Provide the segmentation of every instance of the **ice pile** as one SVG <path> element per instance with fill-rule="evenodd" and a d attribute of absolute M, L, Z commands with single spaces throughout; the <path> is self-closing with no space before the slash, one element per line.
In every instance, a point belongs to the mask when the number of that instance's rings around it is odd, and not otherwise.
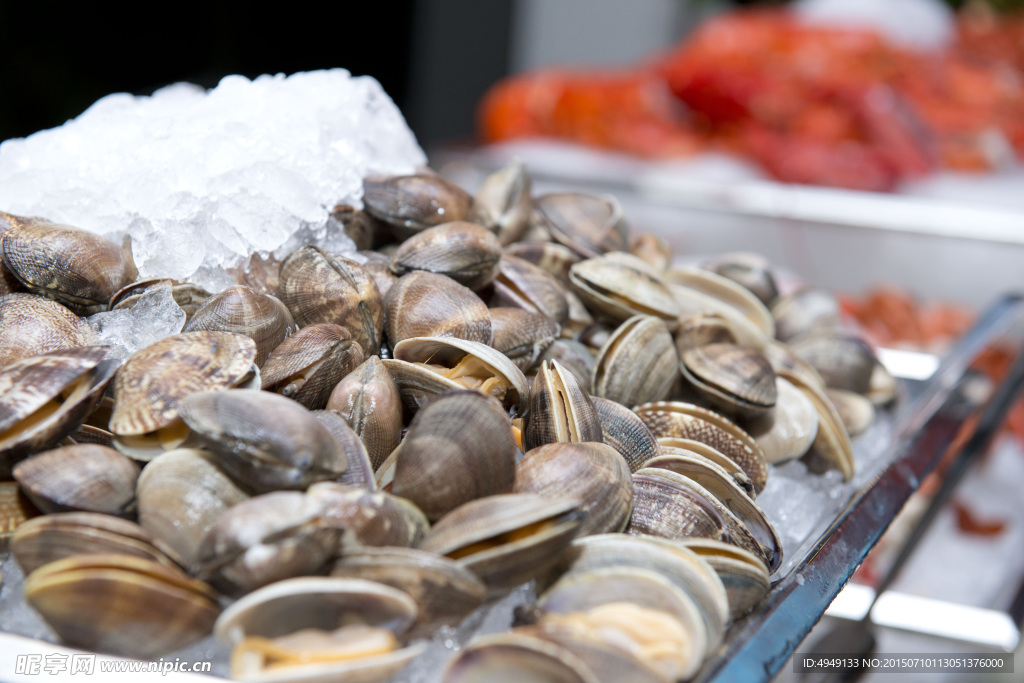
<path fill-rule="evenodd" d="M 115 358 L 123 362 L 136 351 L 169 336 L 180 332 L 186 322 L 186 314 L 174 300 L 170 284 L 163 284 L 149 290 L 130 308 L 97 313 L 88 317 L 87 322 L 97 334 L 98 344 L 110 347 L 107 358 Z"/>
<path fill-rule="evenodd" d="M 21 215 L 40 216 L 100 233 L 119 243 L 125 231 L 131 234 L 133 255 L 141 276 L 162 276 L 191 281 L 216 291 L 231 283 L 222 270 L 235 266 L 254 252 L 280 255 L 304 243 L 328 240 L 328 210 L 340 202 L 361 207 L 362 178 L 373 173 L 407 173 L 424 164 L 426 158 L 396 107 L 376 80 L 337 69 L 291 75 L 261 76 L 253 80 L 231 75 L 209 92 L 188 84 L 172 85 L 147 98 L 118 93 L 101 99 L 80 116 L 62 126 L 0 144 L 0 210 Z M 335 235 L 334 248 L 345 246 Z"/>

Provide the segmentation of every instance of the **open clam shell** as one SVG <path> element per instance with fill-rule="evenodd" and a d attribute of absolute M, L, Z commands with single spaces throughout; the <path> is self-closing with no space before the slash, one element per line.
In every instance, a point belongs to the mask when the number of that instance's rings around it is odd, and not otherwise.
<path fill-rule="evenodd" d="M 44 565 L 26 577 L 24 589 L 26 600 L 57 633 L 65 644 L 90 650 L 143 659 L 153 659 L 186 646 L 210 634 L 219 611 L 216 595 L 206 584 L 168 566 L 129 555 L 92 554 L 75 556 Z"/>
<path fill-rule="evenodd" d="M 523 446 L 527 451 L 547 443 L 564 442 L 602 442 L 602 436 L 600 420 L 592 401 L 575 376 L 556 361 L 543 361 L 530 390 L 523 430 Z"/>
<path fill-rule="evenodd" d="M 762 302 L 747 289 L 730 279 L 701 268 L 674 268 L 665 272 L 665 279 L 677 287 L 673 290 L 683 299 L 687 301 L 697 292 L 720 303 L 713 310 L 697 311 L 723 313 L 734 323 L 737 319 L 733 312 L 738 312 L 743 319 L 752 323 L 767 340 L 775 337 L 775 322 L 770 312 Z M 685 310 L 692 310 L 694 305 L 687 303 L 682 305 Z"/>
<path fill-rule="evenodd" d="M 214 631 L 219 641 L 236 647 L 232 659 L 233 677 L 240 680 L 282 683 L 286 681 L 321 682 L 341 680 L 363 683 L 386 680 L 423 652 L 424 645 L 400 648 L 398 641 L 416 619 L 416 603 L 404 592 L 372 581 L 330 577 L 304 577 L 278 582 L 247 595 L 230 606 L 217 621 Z M 336 647 L 325 635 L 354 626 L 357 634 L 361 625 L 376 633 L 378 629 L 394 634 L 385 638 L 391 644 L 379 649 L 373 643 L 361 651 L 359 644 L 346 643 L 343 636 Z M 267 667 L 266 655 L 283 648 L 286 642 L 292 658 L 283 664 Z"/>
<path fill-rule="evenodd" d="M 702 442 L 682 438 L 662 437 L 657 440 L 662 452 L 666 454 L 672 454 L 681 453 L 705 459 L 717 465 L 727 472 L 732 479 L 738 484 L 743 491 L 753 498 L 757 496 L 751 480 L 739 465 L 716 449 Z"/>
<path fill-rule="evenodd" d="M 554 499 L 535 494 L 520 493 L 492 496 L 472 501 L 452 511 L 433 526 L 419 547 L 424 550 L 449 556 L 478 575 L 493 594 L 506 591 L 542 573 L 555 562 L 577 533 L 582 517 L 578 503 L 571 499 Z"/>
<path fill-rule="evenodd" d="M 805 382 L 803 376 L 784 371 L 779 375 L 788 380 L 802 392 L 810 400 L 818 414 L 818 429 L 812 447 L 828 464 L 841 472 L 845 481 L 849 481 L 853 476 L 855 471 L 855 463 L 852 445 L 841 418 L 823 390 L 816 386 Z"/>
<path fill-rule="evenodd" d="M 680 669 L 675 672 L 678 678 L 688 678 L 696 672 L 708 651 L 709 639 L 701 613 L 693 598 L 666 578 L 652 570 L 619 566 L 598 568 L 564 577 L 550 587 L 537 601 L 538 608 L 545 612 L 566 615 L 624 603 L 644 609 L 667 614 L 677 621 L 686 635 L 675 644 L 681 649 L 675 653 Z M 634 623 L 639 620 L 636 610 L 629 610 L 630 614 Z"/>
<path fill-rule="evenodd" d="M 439 394 L 450 390 L 473 389 L 495 397 L 508 409 L 519 412 L 528 394 L 528 386 L 522 371 L 504 355 L 487 345 L 451 337 L 421 337 L 406 339 L 395 345 L 393 360 L 385 360 L 384 364 L 395 379 L 404 403 L 413 412 Z"/>
<path fill-rule="evenodd" d="M 103 360 L 107 349 L 101 345 L 53 351 L 20 360 L 0 371 L 0 475 L 8 476 L 13 463 L 26 454 L 46 449 L 76 429 L 102 400 L 103 392 L 117 369 L 116 361 Z"/>
<path fill-rule="evenodd" d="M 650 570 L 666 578 L 691 597 L 699 609 L 709 642 L 709 649 L 717 648 L 722 639 L 729 616 L 728 598 L 721 581 L 713 568 L 696 554 L 678 542 L 656 537 L 619 534 L 600 534 L 576 539 L 551 573 L 564 571 L 562 577 L 608 567 L 631 567 Z"/>
<path fill-rule="evenodd" d="M 115 401 L 109 425 L 118 450 L 136 459 L 149 460 L 164 452 L 181 446 L 189 436 L 188 429 L 180 417 L 179 409 L 184 399 L 195 393 L 211 390 L 222 390 L 245 384 L 255 377 L 256 345 L 250 338 L 235 333 L 200 331 L 169 336 L 136 352 L 121 367 L 114 382 Z"/>

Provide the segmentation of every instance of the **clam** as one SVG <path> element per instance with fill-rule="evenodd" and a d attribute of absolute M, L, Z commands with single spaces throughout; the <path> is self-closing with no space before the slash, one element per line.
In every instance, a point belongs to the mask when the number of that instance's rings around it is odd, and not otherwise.
<path fill-rule="evenodd" d="M 37 507 L 45 512 L 88 511 L 124 516 L 134 510 L 136 481 L 141 469 L 126 456 L 108 447 L 89 444 L 79 444 L 42 452 L 21 461 L 14 466 L 13 475 Z"/>
<path fill-rule="evenodd" d="M 310 487 L 307 496 L 323 504 L 325 518 L 345 528 L 346 540 L 354 540 L 358 546 L 391 546 L 410 547 L 419 544 L 427 533 L 429 523 L 422 511 L 406 499 L 381 491 L 375 491 L 334 482 L 320 482 Z"/>
<path fill-rule="evenodd" d="M 723 454 L 740 466 L 750 479 L 756 493 L 760 493 L 765 485 L 768 473 L 768 465 L 761 448 L 749 434 L 725 417 L 706 409 L 687 403 L 673 401 L 652 403 L 638 406 L 634 409 L 656 438 L 670 437 L 691 439 L 705 443 Z"/>
<path fill-rule="evenodd" d="M 382 297 L 371 274 L 359 264 L 313 246 L 306 246 L 292 252 L 281 264 L 279 280 L 280 299 L 287 307 L 300 327 L 317 323 L 332 323 L 345 327 L 367 355 L 374 354 L 380 349 L 384 319 Z"/>
<path fill-rule="evenodd" d="M 494 293 L 491 299 L 491 306 L 511 306 L 542 314 L 561 325 L 567 322 L 569 313 L 563 287 L 556 278 L 540 267 L 529 262 L 506 254 L 501 259 L 498 266 L 499 270 L 494 282 Z"/>
<path fill-rule="evenodd" d="M 182 566 L 190 567 L 196 562 L 200 545 L 205 535 L 228 509 L 248 499 L 249 495 L 238 486 L 221 468 L 212 454 L 201 450 L 178 449 L 159 456 L 147 464 L 138 480 L 136 491 L 139 524 L 167 547 Z"/>
<path fill-rule="evenodd" d="M 556 361 L 544 361 L 531 387 L 523 430 L 523 445 L 526 451 L 547 443 L 560 442 L 602 442 L 601 425 L 592 401 L 575 377 Z"/>
<path fill-rule="evenodd" d="M 487 345 L 491 344 L 493 337 L 490 315 L 484 302 L 468 288 L 443 275 L 420 271 L 416 271 L 401 277 L 389 291 L 384 303 L 386 312 L 388 345 L 393 349 L 403 340 L 415 337 L 453 337 Z"/>
<path fill-rule="evenodd" d="M 623 322 L 603 345 L 596 359 L 593 374 L 593 394 L 628 406 L 667 399 L 673 386 L 678 379 L 680 364 L 671 334 L 664 321 L 656 316 L 637 315 Z"/>
<path fill-rule="evenodd" d="M 24 588 L 25 599 L 57 633 L 63 643 L 69 646 L 134 658 L 153 659 L 182 648 L 204 637 L 211 632 L 219 611 L 216 595 L 208 585 L 166 565 L 128 555 L 90 554 L 76 556 L 50 563 L 39 568 L 26 577 Z"/>
<path fill-rule="evenodd" d="M 476 575 L 449 558 L 413 548 L 390 547 L 368 548 L 347 553 L 337 562 L 331 572 L 332 576 L 363 579 L 381 583 L 403 591 L 413 597 L 418 607 L 418 616 L 410 631 L 411 635 L 431 635 L 438 626 L 456 624 L 482 604 L 487 596 L 487 588 Z"/>
<path fill-rule="evenodd" d="M 592 378 L 595 361 L 594 353 L 584 344 L 578 341 L 564 338 L 555 340 L 539 357 L 530 370 L 537 371 L 543 361 L 556 361 L 576 378 L 581 387 L 589 391 L 592 386 Z"/>
<path fill-rule="evenodd" d="M 769 463 L 776 464 L 802 456 L 810 448 L 816 437 L 818 428 L 818 413 L 809 399 L 789 381 L 782 377 L 776 377 L 777 399 L 775 407 L 769 414 L 747 423 L 747 429 L 757 442 Z"/>
<path fill-rule="evenodd" d="M 472 198 L 461 188 L 435 174 L 422 173 L 414 175 L 366 178 L 363 183 L 365 210 L 372 216 L 389 224 L 397 235 L 403 239 L 420 230 L 446 222 L 466 220 L 469 216 L 472 206 Z"/>
<path fill-rule="evenodd" d="M 338 412 L 362 440 L 374 468 L 378 468 L 399 442 L 402 429 L 402 406 L 398 387 L 380 359 L 375 356 L 371 356 L 337 384 L 329 397 L 326 409 Z"/>
<path fill-rule="evenodd" d="M 825 390 L 825 394 L 835 408 L 846 431 L 852 439 L 868 429 L 874 419 L 875 409 L 870 400 L 861 394 L 843 390 L 830 388 Z"/>
<path fill-rule="evenodd" d="M 729 616 L 727 594 L 715 570 L 695 553 L 677 542 L 651 536 L 638 536 L 622 534 L 603 534 L 578 538 L 563 556 L 555 570 L 564 570 L 563 576 L 585 574 L 591 570 L 613 567 L 629 567 L 654 571 L 692 598 L 698 609 L 712 650 L 718 647 L 722 639 Z"/>
<path fill-rule="evenodd" d="M 769 575 L 761 560 L 751 553 L 728 543 L 703 538 L 686 538 L 679 541 L 707 562 L 716 572 L 725 588 L 731 617 L 736 619 L 745 614 L 766 595 L 770 587 Z"/>
<path fill-rule="evenodd" d="M 0 250 L 4 266 L 33 293 L 59 301 L 77 313 L 86 314 L 104 310 L 113 294 L 135 279 L 137 271 L 127 250 L 85 230 L 52 223 L 34 223 L 13 226 L 4 233 Z"/>
<path fill-rule="evenodd" d="M 199 331 L 218 331 L 238 333 L 253 339 L 256 345 L 256 365 L 262 366 L 270 353 L 293 331 L 294 325 L 291 314 L 281 301 L 271 296 L 262 294 L 242 285 L 235 285 L 224 290 L 206 300 L 195 312 L 182 329 L 183 333 Z"/>
<path fill-rule="evenodd" d="M 505 254 L 527 261 L 542 268 L 557 279 L 564 285 L 569 286 L 569 271 L 572 265 L 578 262 L 582 259 L 570 249 L 560 244 L 552 242 L 517 242 L 505 248 Z"/>
<path fill-rule="evenodd" d="M 577 532 L 579 536 L 623 530 L 629 519 L 633 493 L 629 467 L 624 459 L 613 447 L 600 443 L 551 443 L 529 450 L 515 468 L 515 493 L 537 493 L 549 496 L 574 498 L 579 501 L 583 519 Z"/>
<path fill-rule="evenodd" d="M 646 262 L 655 272 L 665 272 L 672 260 L 672 248 L 664 238 L 650 233 L 633 235 L 629 241 L 629 252 Z"/>
<path fill-rule="evenodd" d="M 631 472 L 639 470 L 643 463 L 661 453 L 659 443 L 637 414 L 620 404 L 600 397 L 592 397 L 592 401 L 598 416 L 604 442 L 615 448 L 625 460 Z"/>
<path fill-rule="evenodd" d="M 761 348 L 775 336 L 775 322 L 766 306 L 746 289 L 729 279 L 700 268 L 674 268 L 664 273 L 664 280 L 669 284 L 683 315 L 710 313 L 721 315 L 729 321 L 738 335 L 740 344 Z"/>
<path fill-rule="evenodd" d="M 577 503 L 572 500 L 550 498 L 536 494 L 503 494 L 474 500 L 457 508 L 434 524 L 419 548 L 450 557 L 475 573 L 484 581 L 491 593 L 502 593 L 541 574 L 553 565 L 577 533 L 582 516 Z"/>
<path fill-rule="evenodd" d="M 598 632 L 611 627 L 627 636 L 621 640 L 635 643 L 635 652 L 642 661 L 650 661 L 669 678 L 676 680 L 692 677 L 708 652 L 709 637 L 699 609 L 690 595 L 654 571 L 632 567 L 605 567 L 568 575 L 551 586 L 537 601 L 538 608 L 545 612 L 563 615 L 573 615 Z M 649 639 L 657 639 L 662 647 L 651 647 L 645 654 L 643 645 L 650 645 Z"/>
<path fill-rule="evenodd" d="M 329 503 L 321 496 L 315 497 L 296 491 L 277 491 L 242 501 L 224 512 L 210 528 L 200 543 L 196 561 L 191 568 L 193 574 L 209 582 L 224 594 L 237 595 L 283 579 L 322 572 L 339 552 L 344 541 L 344 523 L 323 517 Z"/>
<path fill-rule="evenodd" d="M 508 633 L 493 634 L 474 639 L 449 662 L 441 679 L 443 683 L 515 683 L 526 680 L 550 683 L 598 683 L 601 679 L 590 670 L 585 663 L 568 649 L 547 639 L 513 631 Z"/>
<path fill-rule="evenodd" d="M 597 607 L 597 613 L 587 613 L 582 621 L 576 616 L 546 615 L 541 622 L 535 625 L 516 628 L 513 633 L 533 636 L 558 645 L 581 660 L 590 671 L 600 673 L 602 679 L 640 683 L 664 683 L 669 679 L 658 670 L 651 661 L 641 659 L 643 652 L 633 652 L 624 648 L 621 640 L 617 643 L 609 642 L 622 633 L 613 631 L 607 640 L 601 630 L 590 627 L 601 622 L 595 615 L 608 612 L 623 616 L 615 607 L 610 609 Z M 653 649 L 661 648 L 663 643 L 657 643 Z M 643 645 L 644 649 L 652 643 L 648 641 Z"/>
<path fill-rule="evenodd" d="M 745 492 L 752 497 L 756 496 L 751 480 L 739 465 L 716 449 L 704 443 L 690 439 L 670 437 L 662 437 L 657 440 L 663 454 L 676 454 L 680 453 L 701 458 L 709 461 L 724 469 Z"/>
<path fill-rule="evenodd" d="M 774 371 L 766 358 L 755 349 L 728 343 L 714 343 L 701 346 L 689 346 L 680 350 L 679 367 L 687 381 L 715 406 L 726 412 L 747 417 L 757 416 L 770 411 L 776 404 L 777 396 Z"/>
<path fill-rule="evenodd" d="M 395 346 L 394 359 L 383 362 L 396 381 L 404 403 L 411 411 L 415 411 L 437 394 L 452 390 L 469 388 L 495 397 L 509 410 L 518 413 L 528 394 L 525 378 L 520 370 L 504 355 L 487 345 L 457 338 L 407 338 Z"/>
<path fill-rule="evenodd" d="M 663 477 L 656 471 L 640 470 L 633 474 L 633 508 L 627 532 L 634 535 L 646 534 L 669 539 L 678 539 L 692 536 L 722 540 L 727 534 L 725 523 L 715 505 L 704 496 L 671 477 Z"/>
<path fill-rule="evenodd" d="M 486 177 L 475 194 L 471 219 L 494 232 L 503 246 L 517 242 L 529 227 L 532 210 L 531 181 L 522 163 L 514 162 Z"/>
<path fill-rule="evenodd" d="M 99 345 L 52 351 L 18 361 L 0 371 L 0 473 L 9 472 L 12 464 L 26 454 L 43 450 L 53 445 L 80 425 L 100 402 L 103 392 L 117 369 L 117 362 L 103 360 L 108 348 Z"/>
<path fill-rule="evenodd" d="M 493 233 L 481 226 L 465 221 L 455 221 L 426 229 L 414 235 L 401 244 L 392 257 L 391 270 L 399 276 L 412 271 L 425 271 L 445 275 L 473 290 L 478 290 L 488 285 L 498 273 L 498 264 L 502 251 L 501 243 Z"/>
<path fill-rule="evenodd" d="M 820 331 L 833 329 L 838 326 L 840 311 L 838 301 L 834 295 L 823 288 L 813 287 L 804 287 L 789 295 L 779 298 L 773 303 L 771 311 L 776 323 L 776 336 L 780 341 L 787 342 L 813 331 Z"/>
<path fill-rule="evenodd" d="M 591 311 L 601 314 L 617 322 L 624 321 L 639 313 L 662 318 L 671 329 L 675 329 L 681 309 L 668 285 L 641 262 L 641 266 L 618 259 L 600 257 L 581 261 L 570 268 L 570 281 L 575 292 Z"/>
<path fill-rule="evenodd" d="M 282 489 L 305 489 L 313 482 L 340 477 L 348 468 L 348 457 L 326 428 L 302 406 L 277 394 L 252 390 L 198 392 L 181 401 L 180 414 L 198 442 L 217 455 L 219 465 L 236 480 L 252 492 L 259 493 Z"/>
<path fill-rule="evenodd" d="M 173 567 L 177 566 L 165 550 L 165 546 L 139 525 L 127 520 L 102 513 L 82 512 L 48 514 L 26 520 L 19 526 L 11 539 L 10 545 L 12 554 L 26 575 L 44 565 L 67 558 L 85 554 L 106 553 L 130 555 Z"/>
<path fill-rule="evenodd" d="M 778 289 L 768 260 L 757 254 L 742 252 L 733 252 L 719 255 L 704 265 L 706 269 L 734 281 L 748 290 L 766 306 L 770 306 L 778 296 Z"/>
<path fill-rule="evenodd" d="M 869 391 L 873 372 L 878 362 L 870 345 L 862 339 L 854 335 L 842 333 L 823 333 L 804 336 L 790 344 L 793 351 L 812 366 L 824 380 L 827 387 L 865 394 Z"/>
<path fill-rule="evenodd" d="M 334 439 L 339 449 L 344 452 L 348 460 L 347 469 L 336 479 L 340 483 L 371 490 L 377 490 L 374 478 L 374 468 L 364 445 L 359 437 L 340 414 L 330 410 L 316 410 L 311 412 L 314 418 L 324 426 Z"/>
<path fill-rule="evenodd" d="M 261 367 L 261 384 L 262 388 L 293 399 L 311 410 L 321 409 L 326 406 L 331 393 L 341 379 L 354 370 L 365 359 L 362 347 L 353 340 L 349 332 L 341 326 L 329 323 L 321 323 L 304 327 L 273 349 Z"/>
<path fill-rule="evenodd" d="M 0 481 L 0 552 L 6 552 L 12 536 L 23 523 L 41 513 L 25 495 L 15 481 Z M 2 586 L 2 577 L 0 577 L 0 586 Z"/>
<path fill-rule="evenodd" d="M 524 372 L 533 366 L 544 352 L 559 336 L 561 329 L 558 323 L 545 315 L 514 307 L 497 307 L 489 309 L 494 336 L 492 346 L 497 350 L 507 356 Z"/>
<path fill-rule="evenodd" d="M 231 666 L 233 679 L 274 682 L 343 680 L 360 682 L 385 681 L 423 651 L 423 645 L 401 648 L 400 640 L 418 615 L 415 602 L 402 591 L 370 581 L 327 577 L 306 577 L 282 581 L 258 590 L 234 603 L 218 618 L 214 630 L 219 641 L 233 647 Z"/>
<path fill-rule="evenodd" d="M 96 344 L 96 335 L 86 322 L 59 303 L 35 295 L 20 293 L 11 293 L 0 296 L 0 370 L 19 360 L 52 351 Z"/>
<path fill-rule="evenodd" d="M 813 448 L 825 461 L 828 465 L 837 469 L 841 472 L 845 481 L 850 481 L 855 471 L 855 464 L 852 446 L 840 416 L 822 389 L 812 384 L 805 382 L 802 376 L 782 371 L 779 375 L 788 380 L 809 399 L 818 415 L 818 430 L 813 442 Z"/>
<path fill-rule="evenodd" d="M 359 262 L 371 276 L 378 288 L 382 302 L 390 289 L 399 278 L 391 270 L 391 257 L 376 251 L 361 251 L 353 255 L 346 255 L 345 258 Z"/>
<path fill-rule="evenodd" d="M 117 448 L 136 459 L 147 460 L 183 444 L 189 436 L 188 429 L 178 412 L 182 401 L 191 394 L 209 390 L 220 390 L 242 385 L 254 379 L 256 345 L 249 337 L 227 332 L 193 332 L 173 335 L 141 349 L 131 356 L 119 370 L 114 385 L 115 401 L 109 424 Z"/>
<path fill-rule="evenodd" d="M 444 394 L 418 411 L 410 425 L 397 460 L 392 489 L 394 494 L 410 500 L 432 520 L 436 520 L 462 504 L 485 496 L 511 492 L 516 474 L 516 459 L 518 449 L 512 435 L 512 424 L 498 402 L 489 396 L 473 391 L 457 391 Z"/>
<path fill-rule="evenodd" d="M 596 196 L 579 193 L 557 193 L 544 195 L 535 199 L 534 205 L 554 240 L 568 247 L 585 258 L 591 258 L 609 251 L 624 251 L 628 246 L 628 226 L 618 202 L 610 196 Z"/>
<path fill-rule="evenodd" d="M 353 242 L 358 250 L 365 250 L 370 249 L 374 241 L 375 225 L 375 220 L 366 212 L 344 204 L 339 204 L 332 209 L 328 220 L 343 231 Z"/>

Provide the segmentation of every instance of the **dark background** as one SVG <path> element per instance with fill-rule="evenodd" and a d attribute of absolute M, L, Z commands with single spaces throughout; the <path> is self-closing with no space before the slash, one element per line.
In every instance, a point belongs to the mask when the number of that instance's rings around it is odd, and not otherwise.
<path fill-rule="evenodd" d="M 372 3 L 338 1 L 312 9 L 300 3 L 277 3 L 273 12 L 252 10 L 254 3 L 228 8 L 211 3 L 138 4 L 128 13 L 97 9 L 101 3 L 0 2 L 0 141 L 61 125 L 107 94 L 123 91 L 142 96 L 171 83 L 186 81 L 212 88 L 224 75 L 241 74 L 251 78 L 264 73 L 282 73 L 339 67 L 375 77 L 398 105 L 424 147 L 445 140 L 472 138 L 474 106 L 488 85 L 507 73 L 509 29 L 513 0 L 389 0 Z"/>

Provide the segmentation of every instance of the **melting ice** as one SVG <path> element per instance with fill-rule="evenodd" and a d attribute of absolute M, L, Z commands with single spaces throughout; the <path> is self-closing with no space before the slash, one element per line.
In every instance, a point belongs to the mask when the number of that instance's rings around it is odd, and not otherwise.
<path fill-rule="evenodd" d="M 346 243 L 327 232 L 328 211 L 339 202 L 361 207 L 362 178 L 373 173 L 406 173 L 425 163 L 424 155 L 396 107 L 376 80 L 339 69 L 291 75 L 264 76 L 251 80 L 231 75 L 210 91 L 186 84 L 173 85 L 144 98 L 120 93 L 103 98 L 77 118 L 60 127 L 0 144 L 0 211 L 41 217 L 98 232 L 119 244 L 124 233 L 131 234 L 133 255 L 141 276 L 160 276 L 191 280 L 214 291 L 231 284 L 222 269 L 237 265 L 253 252 L 280 255 L 304 243 L 331 240 L 336 250 Z"/>

